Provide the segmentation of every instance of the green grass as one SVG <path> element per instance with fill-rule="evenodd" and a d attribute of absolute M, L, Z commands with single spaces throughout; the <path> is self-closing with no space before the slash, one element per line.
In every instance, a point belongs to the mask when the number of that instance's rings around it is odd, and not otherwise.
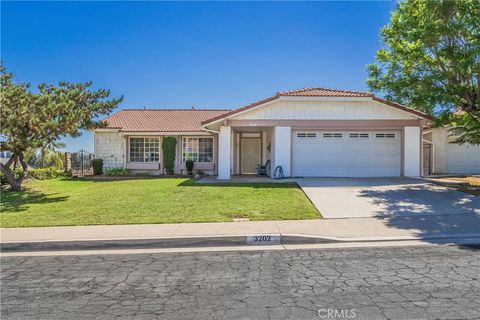
<path fill-rule="evenodd" d="M 62 179 L 28 181 L 25 185 L 25 190 L 20 192 L 2 191 L 0 221 L 0 227 L 66 226 L 72 225 L 133 224 L 207 222 L 232 221 L 233 218 L 241 217 L 256 220 L 310 219 L 320 218 L 320 215 L 301 190 L 293 183 L 217 184 L 199 184 L 187 179 L 147 179 L 112 181 L 90 181 Z"/>

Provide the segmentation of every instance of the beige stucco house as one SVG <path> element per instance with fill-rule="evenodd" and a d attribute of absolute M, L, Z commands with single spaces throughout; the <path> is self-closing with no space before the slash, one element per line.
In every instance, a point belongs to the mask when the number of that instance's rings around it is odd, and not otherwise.
<path fill-rule="evenodd" d="M 123 167 L 134 171 L 147 171 L 153 174 L 164 174 L 161 143 L 166 136 L 176 137 L 177 143 L 175 173 L 180 174 L 185 173 L 185 161 L 191 158 L 195 163 L 194 169 L 210 175 L 217 175 L 219 179 L 230 179 L 231 175 L 255 174 L 258 165 L 268 163 L 268 174 L 272 176 L 276 168 L 281 167 L 285 177 L 358 177 L 409 176 L 414 177 L 436 173 L 480 173 L 480 146 L 450 144 L 447 130 L 430 128 L 430 116 L 405 106 L 385 101 L 369 93 L 319 88 L 307 88 L 297 90 L 280 92 L 271 97 L 234 110 L 168 109 L 129 109 L 120 111 L 106 118 L 107 127 L 95 131 L 95 156 L 104 160 L 104 167 Z"/>

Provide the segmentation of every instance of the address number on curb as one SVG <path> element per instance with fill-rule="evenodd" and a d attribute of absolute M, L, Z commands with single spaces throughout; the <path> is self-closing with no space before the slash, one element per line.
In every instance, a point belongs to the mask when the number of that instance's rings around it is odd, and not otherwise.
<path fill-rule="evenodd" d="M 280 235 L 276 234 L 277 235 L 271 235 L 262 234 L 258 235 L 251 235 L 247 236 L 247 244 L 250 245 L 268 245 L 281 244 L 281 239 Z"/>

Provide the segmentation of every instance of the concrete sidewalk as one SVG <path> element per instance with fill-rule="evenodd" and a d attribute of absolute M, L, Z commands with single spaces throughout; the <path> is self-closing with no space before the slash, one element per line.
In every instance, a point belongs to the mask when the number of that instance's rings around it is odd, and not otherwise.
<path fill-rule="evenodd" d="M 341 241 L 388 239 L 420 239 L 432 237 L 463 236 L 480 236 L 480 216 L 476 214 L 453 214 L 437 216 L 425 215 L 386 218 L 362 218 L 283 221 L 237 222 L 139 225 L 112 225 L 90 226 L 22 228 L 0 228 L 1 244 L 29 242 L 116 240 L 169 239 L 196 238 L 201 237 L 229 237 L 268 234 L 303 237 L 333 239 Z"/>

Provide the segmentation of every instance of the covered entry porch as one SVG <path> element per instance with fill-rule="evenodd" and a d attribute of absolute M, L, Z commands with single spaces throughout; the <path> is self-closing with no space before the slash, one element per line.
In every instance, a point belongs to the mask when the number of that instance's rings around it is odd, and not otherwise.
<path fill-rule="evenodd" d="M 272 176 L 274 170 L 277 166 L 281 166 L 286 177 L 290 176 L 290 159 L 291 127 L 245 126 L 221 126 L 219 134 L 218 173 L 218 179 L 230 179 L 232 175 L 249 177 L 257 174 L 257 166 L 262 165 L 267 165 L 267 176 Z"/>
<path fill-rule="evenodd" d="M 233 175 L 253 175 L 257 174 L 257 167 L 260 165 L 265 165 L 270 162 L 271 140 L 271 128 L 261 127 L 239 127 L 237 128 L 232 128 L 232 144 L 233 154 L 231 171 Z M 267 174 L 269 174 L 270 168 L 268 168 Z"/>

